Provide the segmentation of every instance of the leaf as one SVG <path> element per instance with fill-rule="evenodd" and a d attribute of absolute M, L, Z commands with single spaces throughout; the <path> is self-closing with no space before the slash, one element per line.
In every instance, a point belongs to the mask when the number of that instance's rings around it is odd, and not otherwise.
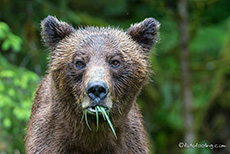
<path fill-rule="evenodd" d="M 22 40 L 17 36 L 11 33 L 10 35 L 9 33 L 8 39 L 10 40 L 12 49 L 16 52 L 19 52 L 21 48 L 21 46 Z"/>
<path fill-rule="evenodd" d="M 2 50 L 4 50 L 5 51 L 9 49 L 11 45 L 11 43 L 9 39 L 6 39 L 2 44 Z"/>
<path fill-rule="evenodd" d="M 4 39 L 9 31 L 10 31 L 9 27 L 6 23 L 2 22 L 0 22 L 0 39 Z"/>
<path fill-rule="evenodd" d="M 4 118 L 3 122 L 3 126 L 7 128 L 9 128 L 12 124 L 11 120 L 9 120 L 11 119 L 7 117 L 5 118 Z"/>
<path fill-rule="evenodd" d="M 2 50 L 6 50 L 5 51 L 10 49 L 11 47 L 15 52 L 19 52 L 21 48 L 21 44 L 22 42 L 21 38 L 17 36 L 10 32 L 8 25 L 5 25 L 5 23 L 1 23 L 0 21 L 0 39 L 3 40 L 2 46 Z"/>
<path fill-rule="evenodd" d="M 2 70 L 0 76 L 2 78 L 6 77 L 7 78 L 11 78 L 15 77 L 16 74 L 15 73 L 13 70 Z"/>

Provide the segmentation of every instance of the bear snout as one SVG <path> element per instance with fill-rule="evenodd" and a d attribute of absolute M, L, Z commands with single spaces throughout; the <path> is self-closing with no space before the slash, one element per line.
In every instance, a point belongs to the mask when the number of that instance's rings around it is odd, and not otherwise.
<path fill-rule="evenodd" d="M 109 75 L 108 71 L 101 63 L 101 65 L 89 67 L 87 72 L 85 76 L 87 76 L 88 80 L 86 80 L 84 85 L 85 89 L 84 90 L 82 104 L 82 108 L 85 109 L 92 111 L 94 111 L 94 109 L 98 107 L 102 107 L 108 110 L 110 110 L 112 107 L 113 103 L 111 94 L 111 89 L 109 85 L 108 79 L 110 78 Z"/>
<path fill-rule="evenodd" d="M 85 93 L 83 97 L 82 106 L 83 109 L 87 109 L 89 112 L 94 113 L 96 112 L 95 108 L 99 107 L 103 107 L 104 109 L 109 110 L 112 108 L 112 99 L 111 92 L 109 92 L 109 88 L 107 84 L 103 81 L 90 81 L 87 85 L 85 89 Z"/>
<path fill-rule="evenodd" d="M 95 82 L 90 82 L 87 86 L 86 88 L 86 92 L 88 96 L 92 101 L 92 106 L 94 106 L 101 105 L 102 99 L 103 101 L 106 97 L 108 93 L 109 89 L 105 82 L 99 81 L 93 81 Z"/>

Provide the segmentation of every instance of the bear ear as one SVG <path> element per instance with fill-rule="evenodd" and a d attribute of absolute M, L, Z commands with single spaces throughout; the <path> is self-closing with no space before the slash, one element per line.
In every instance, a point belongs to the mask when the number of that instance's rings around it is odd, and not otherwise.
<path fill-rule="evenodd" d="M 63 39 L 67 36 L 68 36 L 72 33 L 75 32 L 74 28 L 68 24 L 64 22 L 58 21 L 58 19 L 52 16 L 49 16 L 45 18 L 41 23 L 42 32 L 41 33 L 42 38 L 47 46 L 53 48 L 59 41 Z"/>
<path fill-rule="evenodd" d="M 139 23 L 132 25 L 131 26 L 131 27 L 127 29 L 126 33 L 130 35 L 134 41 L 135 41 L 144 48 L 144 49 L 149 51 L 154 45 L 157 42 L 158 38 L 158 31 L 160 27 L 160 23 L 156 20 L 153 18 L 146 18 L 145 20 Z"/>

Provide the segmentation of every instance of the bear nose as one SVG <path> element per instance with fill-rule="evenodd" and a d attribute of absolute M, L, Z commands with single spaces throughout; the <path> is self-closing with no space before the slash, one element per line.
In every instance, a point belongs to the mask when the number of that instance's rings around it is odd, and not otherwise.
<path fill-rule="evenodd" d="M 86 88 L 86 92 L 89 97 L 96 103 L 98 103 L 106 97 L 108 93 L 109 89 L 107 85 L 103 82 L 99 81 L 96 81 L 89 83 L 87 87 Z"/>

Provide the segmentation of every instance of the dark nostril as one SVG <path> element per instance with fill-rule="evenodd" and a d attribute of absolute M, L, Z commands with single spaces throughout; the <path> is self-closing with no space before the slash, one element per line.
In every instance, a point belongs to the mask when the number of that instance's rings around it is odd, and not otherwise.
<path fill-rule="evenodd" d="M 94 100 L 99 100 L 97 99 L 101 100 L 105 98 L 107 96 L 108 92 L 108 87 L 104 82 L 98 81 L 93 82 L 89 83 L 87 87 L 86 88 L 86 92 L 89 97 Z"/>
<path fill-rule="evenodd" d="M 87 91 L 90 93 L 95 93 L 95 91 L 96 91 L 94 87 L 91 88 Z"/>
<path fill-rule="evenodd" d="M 100 92 L 98 93 L 106 93 L 106 89 L 103 87 L 99 87 L 98 91 Z"/>

